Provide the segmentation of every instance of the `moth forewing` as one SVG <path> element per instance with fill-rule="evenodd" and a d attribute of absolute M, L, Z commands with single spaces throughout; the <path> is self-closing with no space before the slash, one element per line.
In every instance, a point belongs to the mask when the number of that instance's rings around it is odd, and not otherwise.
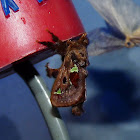
<path fill-rule="evenodd" d="M 95 9 L 95 11 L 96 9 L 98 13 L 99 11 L 99 13 L 109 24 L 115 28 L 116 28 L 120 31 L 123 32 L 127 27 L 125 20 L 122 15 L 123 13 L 120 12 L 124 10 L 122 9 L 126 7 L 123 6 L 124 4 L 124 0 L 103 0 L 105 1 L 99 0 L 88 0 Z M 126 4 L 127 2 L 127 0 L 125 0 Z"/>
<path fill-rule="evenodd" d="M 62 107 L 73 106 L 82 102 L 84 102 L 85 98 L 85 80 L 86 76 L 84 75 L 83 74 L 82 70 L 79 70 L 79 80 L 74 82 L 77 82 L 78 86 L 76 88 L 75 85 L 74 86 L 73 81 L 70 81 L 72 79 L 67 79 L 68 81 L 65 87 L 65 84 L 62 85 L 63 81 L 62 81 L 63 79 L 56 79 L 52 89 L 51 96 L 51 101 L 54 106 L 58 107 Z M 57 89 L 61 89 L 61 94 L 55 94 Z M 59 78 L 59 74 L 58 77 Z M 70 83 L 72 82 L 72 84 Z M 60 81 L 57 81 L 58 80 Z"/>
<path fill-rule="evenodd" d="M 88 52 L 88 55 L 91 56 L 95 56 L 108 52 L 119 49 L 123 48 L 125 44 L 124 45 L 124 40 L 116 37 L 117 36 L 113 36 L 108 30 L 109 29 L 103 28 L 98 28 L 93 30 L 87 34 L 88 36 L 89 42 L 90 42 L 87 48 Z"/>

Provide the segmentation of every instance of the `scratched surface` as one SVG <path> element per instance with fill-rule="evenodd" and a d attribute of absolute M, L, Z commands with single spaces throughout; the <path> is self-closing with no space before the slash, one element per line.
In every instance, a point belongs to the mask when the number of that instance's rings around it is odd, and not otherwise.
<path fill-rule="evenodd" d="M 114 52 L 94 57 L 90 57 L 90 66 L 88 67 L 89 75 L 87 79 L 87 100 L 84 107 L 86 111 L 82 117 L 74 117 L 71 115 L 70 108 L 59 109 L 65 121 L 69 131 L 72 140 L 85 140 L 89 139 L 94 140 L 140 140 L 140 106 L 139 102 L 140 84 L 140 61 L 140 54 L 139 56 L 140 48 L 136 47 L 132 49 L 124 49 Z M 46 126 L 42 116 L 32 95 L 30 91 L 24 82 L 17 74 L 14 74 L 0 80 L 0 140 L 29 140 L 27 139 L 36 140 L 51 140 Z M 89 3 L 85 0 L 77 0 L 73 0 L 74 3 L 82 21 L 87 32 L 99 27 L 105 26 L 103 19 L 93 10 Z M 60 66 L 60 57 L 57 55 L 43 61 L 35 65 L 36 68 L 44 79 L 47 85 L 50 89 L 53 83 L 53 79 L 46 78 L 45 67 L 44 67 L 47 62 L 50 62 L 50 66 L 54 68 Z M 138 0 L 134 1 L 140 4 Z"/>

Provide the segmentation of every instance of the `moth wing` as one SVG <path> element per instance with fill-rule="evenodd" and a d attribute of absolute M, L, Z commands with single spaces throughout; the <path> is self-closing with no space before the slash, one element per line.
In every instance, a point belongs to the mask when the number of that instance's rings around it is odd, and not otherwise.
<path fill-rule="evenodd" d="M 115 29 L 121 32 L 126 36 L 128 36 L 132 35 L 134 31 L 139 29 L 140 27 L 140 20 L 139 16 L 140 12 L 140 6 L 136 5 L 132 0 L 98 0 L 88 0 L 91 4 L 100 14 L 106 21 L 107 22 Z"/>
<path fill-rule="evenodd" d="M 124 40 L 122 40 L 119 38 L 110 33 L 108 29 L 102 28 L 97 28 L 99 29 L 95 29 L 87 34 L 87 35 L 89 39 L 89 44 L 87 49 L 88 51 L 88 55 L 90 56 L 94 56 L 105 53 L 106 52 L 108 52 L 119 49 L 124 47 Z"/>
<path fill-rule="evenodd" d="M 71 77 L 71 73 L 66 70 L 68 69 L 63 66 L 67 64 L 63 62 L 63 63 L 60 69 L 59 67 L 59 72 L 57 77 L 52 88 L 51 95 L 51 102 L 53 105 L 54 106 L 59 107 L 63 107 L 72 106 L 76 105 L 85 101 L 85 78 L 86 78 L 85 74 L 83 74 L 85 70 L 82 68 L 81 70 L 79 67 L 78 72 L 77 74 L 77 72 Z M 75 75 L 78 75 L 78 78 L 76 78 L 77 76 Z M 74 84 L 75 83 L 77 84 Z"/>

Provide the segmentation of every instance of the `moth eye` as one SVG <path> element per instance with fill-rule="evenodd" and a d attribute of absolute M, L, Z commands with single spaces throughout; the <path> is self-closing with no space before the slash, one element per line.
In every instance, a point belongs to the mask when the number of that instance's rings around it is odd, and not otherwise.
<path fill-rule="evenodd" d="M 127 46 L 131 46 L 131 43 L 129 42 L 127 42 Z"/>
<path fill-rule="evenodd" d="M 125 46 L 129 48 L 130 48 L 136 45 L 135 43 L 128 38 L 126 38 L 125 42 Z"/>
<path fill-rule="evenodd" d="M 63 83 L 64 85 L 67 81 L 65 76 L 63 79 Z"/>
<path fill-rule="evenodd" d="M 135 44 L 132 42 L 129 41 L 125 43 L 125 46 L 129 48 L 133 47 Z"/>

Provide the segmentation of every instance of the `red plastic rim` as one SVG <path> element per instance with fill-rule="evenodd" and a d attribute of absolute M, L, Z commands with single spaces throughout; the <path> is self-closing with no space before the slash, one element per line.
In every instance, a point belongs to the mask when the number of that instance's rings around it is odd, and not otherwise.
<path fill-rule="evenodd" d="M 19 7 L 19 11 L 14 13 L 12 10 L 9 17 L 5 17 L 1 7 L 0 8 L 0 63 L 0 68 L 2 68 L 14 62 L 23 58 L 39 51 L 45 49 L 45 47 L 37 43 L 36 40 L 47 41 L 51 41 L 51 35 L 46 32 L 46 28 L 58 36 L 61 40 L 66 40 L 73 37 L 77 36 L 85 32 L 80 20 L 76 12 L 71 0 L 47 0 L 40 4 L 37 1 L 33 0 L 15 0 L 15 1 Z"/>

